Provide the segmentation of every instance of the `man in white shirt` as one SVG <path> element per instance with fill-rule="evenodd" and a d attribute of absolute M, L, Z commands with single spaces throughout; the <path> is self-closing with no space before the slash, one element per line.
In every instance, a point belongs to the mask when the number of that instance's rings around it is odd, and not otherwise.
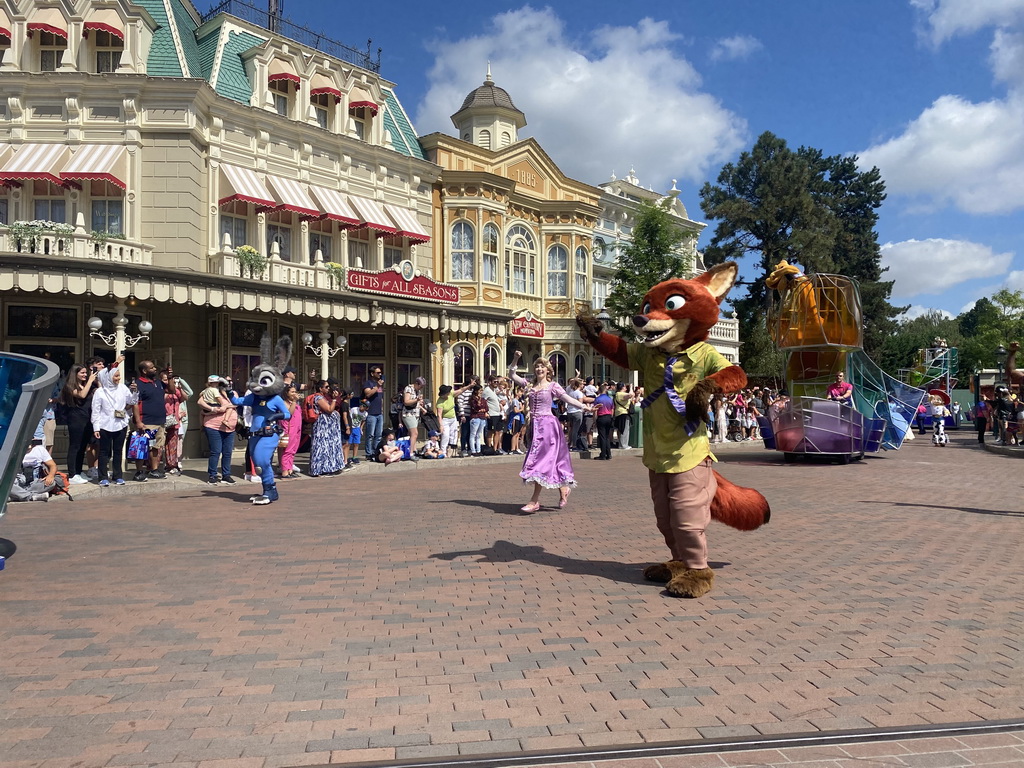
<path fill-rule="evenodd" d="M 489 432 L 487 438 L 488 443 L 494 455 L 502 454 L 502 442 L 504 423 L 500 401 L 495 390 L 495 376 L 490 376 L 481 392 L 481 397 L 486 401 L 488 417 L 487 428 Z"/>
<path fill-rule="evenodd" d="M 54 486 L 57 469 L 56 464 L 49 453 L 41 443 L 33 441 L 30 445 L 22 461 L 23 473 L 17 477 L 10 490 L 9 497 L 11 501 L 49 501 L 49 489 Z"/>

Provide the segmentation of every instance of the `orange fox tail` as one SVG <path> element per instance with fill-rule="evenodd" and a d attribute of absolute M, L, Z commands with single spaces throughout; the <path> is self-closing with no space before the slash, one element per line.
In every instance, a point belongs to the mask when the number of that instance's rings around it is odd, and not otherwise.
<path fill-rule="evenodd" d="M 755 490 L 738 486 L 724 478 L 716 470 L 715 474 L 718 484 L 718 490 L 711 504 L 711 518 L 736 529 L 746 531 L 753 530 L 770 521 L 770 507 L 765 497 Z"/>

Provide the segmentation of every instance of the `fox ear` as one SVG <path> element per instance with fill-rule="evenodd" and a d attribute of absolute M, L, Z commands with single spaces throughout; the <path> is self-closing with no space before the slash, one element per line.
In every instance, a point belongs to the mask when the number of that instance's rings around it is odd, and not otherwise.
<path fill-rule="evenodd" d="M 735 283 L 738 275 L 738 265 L 734 262 L 724 262 L 710 268 L 706 272 L 695 278 L 695 282 L 704 284 L 715 299 L 721 301 Z"/>

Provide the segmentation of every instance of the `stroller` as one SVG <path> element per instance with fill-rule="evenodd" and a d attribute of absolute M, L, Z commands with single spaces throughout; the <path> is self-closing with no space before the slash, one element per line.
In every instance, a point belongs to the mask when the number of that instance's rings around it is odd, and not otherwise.
<path fill-rule="evenodd" d="M 732 441 L 739 442 L 744 440 L 744 429 L 743 420 L 744 412 L 732 405 L 727 408 L 728 428 L 726 437 L 727 441 Z"/>

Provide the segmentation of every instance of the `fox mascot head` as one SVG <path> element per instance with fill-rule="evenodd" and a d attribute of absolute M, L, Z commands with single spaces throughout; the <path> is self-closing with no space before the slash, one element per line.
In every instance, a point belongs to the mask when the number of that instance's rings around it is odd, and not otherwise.
<path fill-rule="evenodd" d="M 733 262 L 727 262 L 713 267 L 693 280 L 670 279 L 656 285 L 644 296 L 639 313 L 632 318 L 633 327 L 641 343 L 648 347 L 661 349 L 670 354 L 682 351 L 696 343 L 707 339 L 711 328 L 718 322 L 721 302 L 735 282 L 739 267 Z"/>

